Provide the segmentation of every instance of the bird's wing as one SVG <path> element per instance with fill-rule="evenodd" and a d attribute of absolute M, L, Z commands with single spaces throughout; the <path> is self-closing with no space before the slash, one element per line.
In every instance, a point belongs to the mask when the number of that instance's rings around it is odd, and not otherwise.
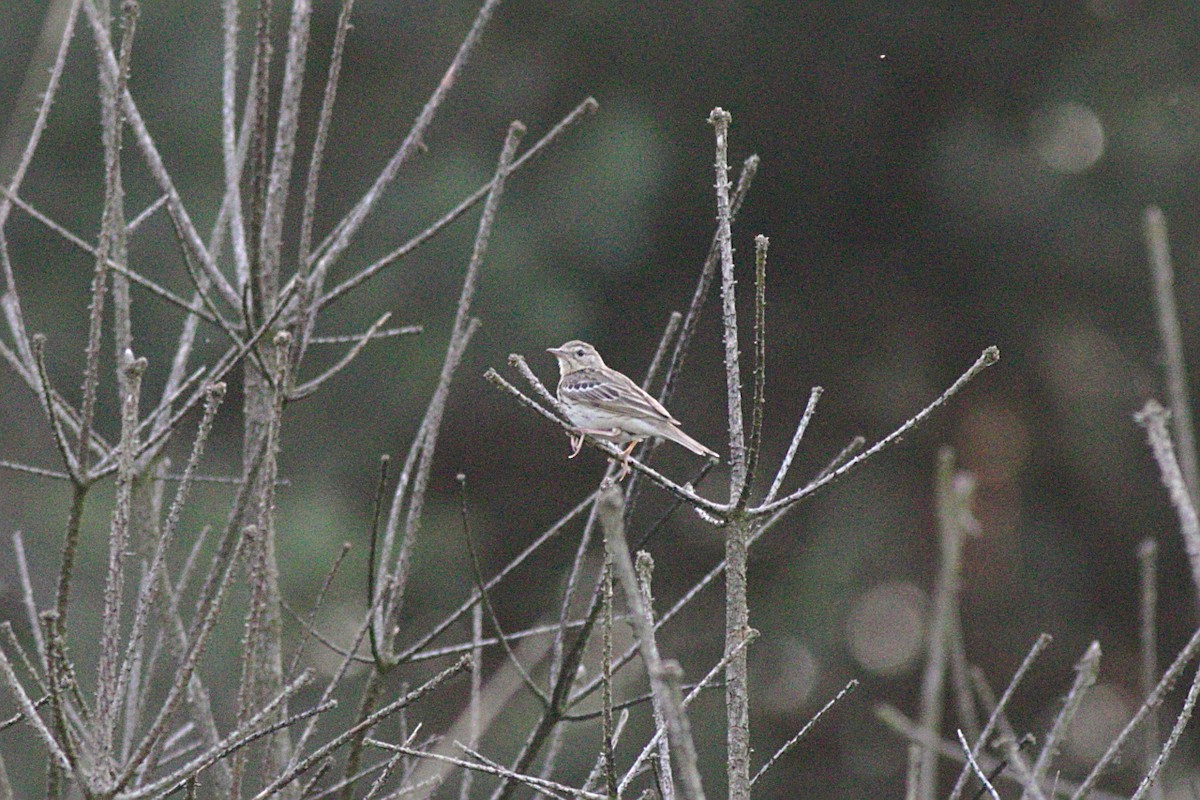
<path fill-rule="evenodd" d="M 614 413 L 679 424 L 659 402 L 622 374 L 612 371 L 609 375 L 594 369 L 586 368 L 566 374 L 560 382 L 559 390 L 564 396 L 580 402 L 588 403 Z"/>

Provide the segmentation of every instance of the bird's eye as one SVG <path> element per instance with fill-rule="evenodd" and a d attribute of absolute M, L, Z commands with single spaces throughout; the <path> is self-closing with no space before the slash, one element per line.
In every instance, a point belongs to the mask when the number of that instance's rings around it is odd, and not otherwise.
<path fill-rule="evenodd" d="M 581 357 L 584 355 L 584 351 L 581 347 L 576 349 L 575 353 L 577 357 Z"/>

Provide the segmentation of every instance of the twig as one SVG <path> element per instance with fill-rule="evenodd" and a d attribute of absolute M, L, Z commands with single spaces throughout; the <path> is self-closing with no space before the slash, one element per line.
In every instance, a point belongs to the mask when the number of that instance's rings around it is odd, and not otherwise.
<path fill-rule="evenodd" d="M 822 717 L 826 713 L 859 685 L 859 680 L 851 679 L 846 685 L 805 723 L 796 734 L 784 743 L 763 765 L 755 774 L 751 780 L 752 786 L 783 756 L 796 746 L 806 734 Z"/>
<path fill-rule="evenodd" d="M 37 654 L 43 665 L 47 664 L 47 652 L 39 621 L 33 590 L 28 561 L 21 532 L 18 530 L 13 533 L 13 541 L 14 559 L 21 588 L 22 600 L 26 613 Z"/>
<path fill-rule="evenodd" d="M 311 638 L 316 638 L 316 629 L 315 620 L 324 603 L 325 599 L 340 568 L 352 547 L 351 542 L 343 542 L 324 578 L 322 584 L 313 601 L 307 619 L 301 621 L 301 626 L 305 632 L 295 649 L 289 666 L 285 674 L 291 677 L 297 673 L 305 650 Z"/>
<path fill-rule="evenodd" d="M 131 221 L 127 222 L 125 230 L 126 234 L 131 234 L 137 230 L 150 216 L 165 204 L 166 200 L 166 195 L 160 195 L 156 200 L 149 205 L 141 212 L 134 217 Z"/>
<path fill-rule="evenodd" d="M 12 697 L 40 738 L 54 762 L 60 769 L 71 770 L 71 763 L 67 756 L 59 746 L 58 742 L 37 713 L 34 703 L 25 691 L 16 674 L 3 648 L 0 646 L 0 679 L 7 686 Z M 0 628 L 11 629 L 11 623 L 5 621 L 0 624 Z"/>
<path fill-rule="evenodd" d="M 956 730 L 957 736 L 966 758 L 967 763 L 971 770 L 976 773 L 985 790 L 992 796 L 993 800 L 1000 800 L 999 795 L 989 780 L 987 776 L 976 761 L 969 744 L 960 729 Z"/>
<path fill-rule="evenodd" d="M 31 131 L 25 139 L 25 145 L 4 194 L 7 199 L 18 192 L 45 129 L 50 110 L 57 95 L 70 45 L 78 20 L 78 13 L 83 0 L 72 0 L 64 15 L 56 17 L 47 16 L 46 23 L 61 20 L 61 33 L 53 62 L 46 74 L 45 90 L 39 90 L 40 103 Z M 5 227 L 11 208 L 6 200 L 0 198 L 0 230 Z M 31 82 L 35 73 L 32 65 L 26 82 Z M 10 281 L 7 287 L 10 291 L 14 288 Z"/>
<path fill-rule="evenodd" d="M 399 170 L 424 143 L 425 135 L 439 107 L 453 86 L 471 54 L 481 39 L 483 32 L 500 0 L 485 0 L 450 64 L 399 147 L 377 177 L 371 187 L 334 229 L 313 255 L 317 259 L 313 271 L 319 277 L 339 258 Z M 321 306 L 328 302 L 328 298 L 322 298 Z"/>
<path fill-rule="evenodd" d="M 1191 567 L 1194 587 L 1200 594 L 1200 519 L 1190 491 L 1176 456 L 1176 449 L 1167 430 L 1167 419 L 1169 414 L 1158 401 L 1151 399 L 1134 416 L 1135 421 L 1145 429 L 1152 452 L 1159 467 L 1161 479 L 1168 492 L 1180 522 L 1180 530 Z"/>
<path fill-rule="evenodd" d="M 477 552 L 470 528 L 466 502 L 466 476 L 461 473 L 457 477 L 460 490 L 460 515 L 464 537 L 467 543 L 476 591 L 481 598 L 483 608 L 487 613 L 490 621 L 513 667 L 527 688 L 545 707 L 551 700 L 525 669 L 510 646 L 509 641 L 499 621 L 483 580 Z"/>
<path fill-rule="evenodd" d="M 875 709 L 875 716 L 895 732 L 911 741 L 924 742 L 929 739 L 928 733 L 893 706 L 881 702 Z M 966 763 L 964 753 L 959 745 L 948 740 L 935 740 L 935 744 L 941 757 Z M 975 753 L 976 762 L 990 774 L 1001 764 L 1000 760 L 986 754 Z M 1075 789 L 1078 785 L 1065 778 L 1056 775 L 1054 786 L 1042 786 L 1045 791 L 1057 790 L 1059 794 Z M 1092 790 L 1088 800 L 1127 800 L 1124 797 L 1099 790 Z M 1006 771 L 995 776 L 1013 782 L 1019 782 L 1018 776 Z"/>
<path fill-rule="evenodd" d="M 1054 759 L 1058 754 L 1060 742 L 1064 741 L 1077 714 L 1088 692 L 1096 682 L 1101 658 L 1101 648 L 1098 641 L 1093 641 L 1075 665 L 1076 676 L 1052 725 L 1046 736 L 1033 768 L 1033 780 L 1040 786 L 1044 780 Z"/>
<path fill-rule="evenodd" d="M 747 478 L 737 503 L 738 508 L 745 509 L 753 483 L 756 479 L 760 455 L 765 399 L 766 343 L 766 266 L 769 241 L 766 236 L 760 235 L 755 238 L 756 253 L 755 308 L 754 343 L 755 347 L 754 388 L 752 402 L 751 431 L 747 459 Z"/>
<path fill-rule="evenodd" d="M 73 483 L 78 487 L 85 482 L 86 477 L 76 454 L 69 445 L 54 401 L 54 392 L 50 384 L 45 362 L 45 351 L 46 337 L 42 334 L 35 334 L 32 338 L 33 351 L 38 377 L 37 385 L 44 410 L 48 416 L 55 442 Z"/>
<path fill-rule="evenodd" d="M 423 332 L 423 325 L 411 325 L 397 328 L 390 328 L 376 331 L 371 338 L 378 339 L 399 336 L 419 334 Z M 310 344 L 336 344 L 356 342 L 362 338 L 362 334 L 316 336 L 308 338 Z"/>
<path fill-rule="evenodd" d="M 1175 682 L 1186 665 L 1200 649 L 1200 629 L 1199 627 L 1168 668 L 1151 693 L 1133 715 L 1089 773 L 1072 796 L 1072 800 L 1084 800 L 1110 763 L 1116 758 L 1125 742 L 1150 711 L 1160 705 L 1166 693 Z"/>
<path fill-rule="evenodd" d="M 909 431 L 920 424 L 966 385 L 984 369 L 996 363 L 1001 356 L 997 347 L 987 347 L 969 369 L 965 372 L 935 400 L 890 434 L 836 469 L 815 479 L 796 492 L 783 498 L 749 509 L 749 513 L 756 515 L 766 515 L 793 504 L 801 499 L 851 471 L 858 465 L 899 440 Z"/>
<path fill-rule="evenodd" d="M 815 412 L 817 404 L 824 391 L 822 386 L 816 386 L 811 389 L 809 399 L 787 451 L 763 503 L 768 504 L 774 500 L 786 477 L 797 452 L 800 443 Z"/>
<path fill-rule="evenodd" d="M 420 530 L 424 505 L 424 498 L 443 416 L 451 384 L 467 345 L 480 322 L 470 316 L 470 309 L 478 284 L 483 262 L 505 184 L 516 148 L 525 130 L 521 122 L 512 122 L 509 127 L 497 164 L 491 191 L 481 216 L 472 252 L 463 281 L 451 335 L 437 385 L 431 398 L 418 435 L 421 445 L 398 553 L 393 567 L 390 560 L 392 546 L 398 531 L 401 511 L 407 488 L 408 462 L 397 485 L 385 528 L 383 555 L 381 565 L 390 575 L 386 591 L 388 598 L 380 617 L 390 617 L 397 613 L 404 599 L 413 548 Z"/>
<path fill-rule="evenodd" d="M 304 203 L 301 215 L 301 228 L 298 255 L 299 269 L 306 277 L 310 266 L 309 260 L 319 181 L 340 80 L 341 69 L 343 62 L 345 41 L 351 27 L 350 18 L 354 5 L 354 0 L 343 0 L 335 31 L 334 40 L 330 50 L 330 62 L 324 86 L 323 97 L 310 157 L 309 166 L 305 183 Z"/>
<path fill-rule="evenodd" d="M 1185 698 L 1183 707 L 1174 724 L 1166 742 L 1151 768 L 1146 774 L 1131 800 L 1141 800 L 1156 783 L 1157 776 L 1177 745 L 1182 734 L 1193 714 L 1197 700 L 1200 695 L 1200 667 L 1195 672 L 1192 683 Z"/>
<path fill-rule="evenodd" d="M 1032 796 L 1033 800 L 1047 800 L 1046 794 L 1042 790 L 1040 785 L 1034 778 L 1033 773 L 1021 749 L 1034 742 L 1032 735 L 1018 737 L 1006 713 L 1001 709 L 997 709 L 998 704 L 993 690 L 987 680 L 982 668 L 975 667 L 970 670 L 970 679 L 981 701 L 990 714 L 994 712 L 1000 732 L 998 739 L 1007 756 L 990 776 L 994 781 L 1003 770 L 1011 768 L 1016 774 L 1024 787 L 1023 796 Z M 962 734 L 961 728 L 957 731 Z"/>
<path fill-rule="evenodd" d="M 499 776 L 522 783 L 547 793 L 558 792 L 587 800 L 609 800 L 605 795 L 581 790 L 556 782 L 518 773 L 490 763 L 480 763 L 476 761 L 468 761 L 440 754 L 388 743 L 375 739 L 368 739 L 368 743 L 375 747 L 418 757 L 444 762 L 467 769 Z M 470 750 L 459 744 L 465 750 Z"/>
<path fill-rule="evenodd" d="M 972 750 L 972 756 L 977 756 L 990 737 L 997 724 L 998 716 L 1003 713 L 1025 674 L 1042 651 L 1048 646 L 1052 639 L 1049 634 L 1041 633 L 1014 674 L 983 729 Z M 970 773 L 969 767 L 965 765 L 959 775 L 954 787 L 949 796 L 950 800 L 958 800 L 962 793 Z"/>
<path fill-rule="evenodd" d="M 373 338 L 378 338 L 378 332 L 381 327 L 391 316 L 391 312 L 386 312 L 375 321 L 365 332 L 355 339 L 355 343 L 338 361 L 312 380 L 298 386 L 289 393 L 289 400 L 298 400 L 308 397 L 316 391 L 329 379 L 338 373 L 353 361 Z"/>
<path fill-rule="evenodd" d="M 488 195 L 494 183 L 490 180 L 427 228 L 399 247 L 344 281 L 322 296 L 319 304 L 322 309 L 383 269 L 414 251 Z M 584 100 L 534 145 L 512 163 L 510 173 L 518 170 L 576 123 L 598 108 L 598 103 L 590 97 Z M 318 257 L 322 251 L 324 246 L 314 251 Z"/>
<path fill-rule="evenodd" d="M 290 765 L 285 774 L 272 781 L 255 796 L 253 800 L 265 800 L 350 740 L 359 733 L 372 727 L 382 720 L 408 706 L 430 692 L 435 690 L 456 675 L 470 666 L 470 655 L 461 658 L 454 664 L 443 670 L 416 689 L 409 692 L 397 700 L 373 712 L 294 765 Z"/>
<path fill-rule="evenodd" d="M 127 88 L 121 94 L 122 109 L 143 155 L 144 161 L 160 189 L 167 197 L 166 206 L 177 234 L 190 273 L 193 262 L 198 262 L 223 299 L 233 308 L 239 307 L 239 296 L 219 269 L 201 240 L 133 98 Z M 100 44 L 98 61 L 109 76 L 117 76 L 119 67 L 107 34 L 92 3 L 85 2 L 84 7 Z"/>
<path fill-rule="evenodd" d="M 618 786 L 618 792 L 623 794 L 660 742 L 666 730 L 660 728 L 643 747 L 638 756 L 627 770 Z M 724 655 L 682 700 L 679 705 L 682 710 L 686 710 L 701 691 L 713 685 L 717 680 L 718 675 L 725 669 L 730 659 L 736 656 L 738 651 Z M 744 649 L 756 638 L 756 634 L 749 637 L 741 644 L 739 651 Z M 661 627 L 663 619 L 656 624 Z"/>
<path fill-rule="evenodd" d="M 555 538 L 566 529 L 567 525 L 592 505 L 596 495 L 594 491 L 564 515 L 539 536 L 489 580 L 484 584 L 489 590 L 496 586 L 548 542 Z M 397 656 L 398 661 L 403 662 L 416 658 L 431 642 L 447 630 L 481 600 L 478 593 L 474 591 L 471 596 L 450 614 Z"/>
<path fill-rule="evenodd" d="M 216 317 L 199 303 L 187 301 L 162 286 L 125 265 L 106 257 L 105 262 L 106 267 L 148 290 L 154 294 L 188 312 L 215 324 L 217 321 Z M 101 257 L 99 250 L 19 197 L 0 185 L 0 193 L 13 204 L 75 246 L 95 258 Z M 164 198 L 160 198 L 147 212 L 157 209 Z M 132 228 L 133 222 L 126 229 Z"/>
<path fill-rule="evenodd" d="M 664 379 L 664 384 L 658 400 L 668 406 L 677 378 L 681 373 L 702 312 L 706 304 L 709 292 L 720 258 L 720 244 L 721 236 L 719 228 L 713 235 L 710 247 L 696 284 L 691 302 L 684 318 L 680 334 Z M 758 155 L 750 155 L 743 163 L 737 186 L 730 201 L 730 225 L 735 221 L 756 174 L 759 163 Z"/>
<path fill-rule="evenodd" d="M 122 366 L 121 436 L 116 498 L 109 534 L 109 553 L 105 583 L 100 636 L 100 653 L 97 675 L 94 734 L 98 740 L 99 755 L 109 761 L 113 756 L 113 738 L 121 708 L 122 688 L 121 674 L 124 670 L 118 662 L 119 638 L 121 631 L 121 610 L 124 599 L 125 567 L 133 509 L 133 496 L 135 474 L 134 453 L 137 447 L 137 427 L 141 379 L 147 366 L 146 358 L 135 359 L 131 351 L 126 350 Z"/>

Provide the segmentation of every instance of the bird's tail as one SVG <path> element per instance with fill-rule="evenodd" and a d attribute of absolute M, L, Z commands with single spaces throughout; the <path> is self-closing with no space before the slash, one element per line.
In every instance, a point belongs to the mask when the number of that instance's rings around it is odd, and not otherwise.
<path fill-rule="evenodd" d="M 696 454 L 710 457 L 719 460 L 719 454 L 699 442 L 688 435 L 678 428 L 670 426 L 666 437 L 685 447 Z"/>

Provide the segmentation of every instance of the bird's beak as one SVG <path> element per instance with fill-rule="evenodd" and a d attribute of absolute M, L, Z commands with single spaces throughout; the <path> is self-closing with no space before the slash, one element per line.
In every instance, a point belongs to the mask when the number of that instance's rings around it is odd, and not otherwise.
<path fill-rule="evenodd" d="M 557 356 L 560 355 L 562 351 L 561 348 L 552 347 L 546 349 L 546 352 L 550 353 Z"/>

